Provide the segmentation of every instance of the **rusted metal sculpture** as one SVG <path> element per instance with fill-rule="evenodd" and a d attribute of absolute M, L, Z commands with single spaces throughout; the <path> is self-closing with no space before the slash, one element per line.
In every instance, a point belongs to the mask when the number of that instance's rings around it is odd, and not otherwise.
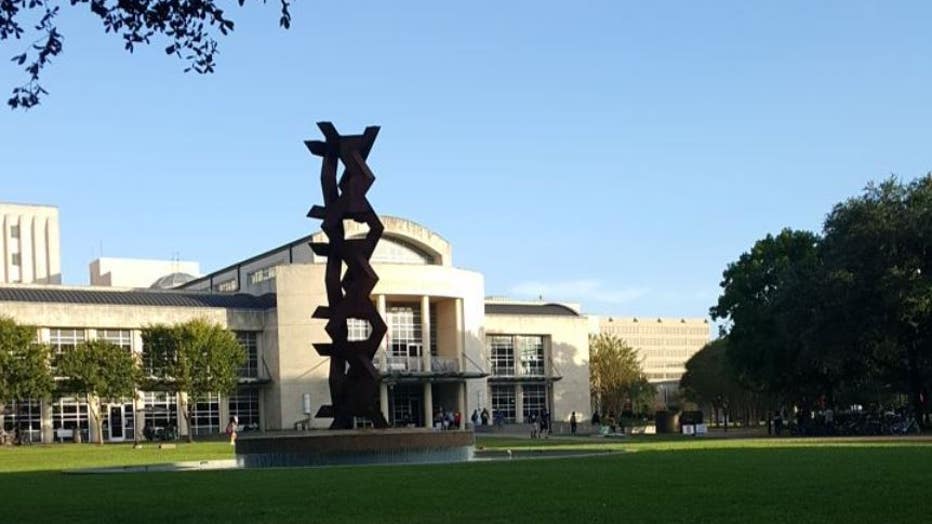
<path fill-rule="evenodd" d="M 328 306 L 317 307 L 312 318 L 328 320 L 325 328 L 332 342 L 312 344 L 320 355 L 330 357 L 329 383 L 332 405 L 325 405 L 316 413 L 317 418 L 334 418 L 330 429 L 350 429 L 354 427 L 354 417 L 369 418 L 376 428 L 388 427 L 378 403 L 379 375 L 372 360 L 388 328 L 370 298 L 370 293 L 379 279 L 369 262 L 384 227 L 365 196 L 375 179 L 366 162 L 380 127 L 367 127 L 362 135 L 340 135 L 330 122 L 318 122 L 318 126 L 324 135 L 325 141 L 312 140 L 304 142 L 312 154 L 322 157 L 321 181 L 324 205 L 312 207 L 307 216 L 323 220 L 321 227 L 329 242 L 311 243 L 311 248 L 317 255 L 327 257 L 325 278 Z M 347 319 L 367 320 L 372 329 L 367 340 L 348 341 Z M 368 225 L 368 233 L 362 238 L 345 239 L 344 222 L 347 218 Z M 341 161 L 345 169 L 338 182 L 337 169 Z"/>

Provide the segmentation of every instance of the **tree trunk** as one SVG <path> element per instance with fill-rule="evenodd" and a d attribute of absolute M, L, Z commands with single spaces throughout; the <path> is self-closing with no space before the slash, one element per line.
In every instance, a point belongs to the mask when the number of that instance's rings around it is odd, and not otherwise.
<path fill-rule="evenodd" d="M 5 403 L 1 401 L 0 402 L 0 431 L 2 431 L 4 426 L 5 420 Z"/>
<path fill-rule="evenodd" d="M 103 445 L 102 419 L 101 412 L 100 401 L 99 397 L 94 396 L 93 398 L 87 394 L 86 399 L 89 411 L 93 420 L 96 436 L 96 443 L 99 445 Z"/>
<path fill-rule="evenodd" d="M 922 394 L 922 379 L 919 368 L 919 353 L 917 344 L 913 343 L 909 345 L 907 352 L 908 368 L 908 378 L 910 394 L 915 418 L 920 427 L 924 429 L 925 425 L 924 408 Z"/>
<path fill-rule="evenodd" d="M 187 443 L 194 443 L 192 427 L 190 422 L 191 416 L 188 408 L 190 400 L 185 396 L 182 401 L 183 408 L 182 412 L 184 419 L 186 423 L 187 435 Z"/>

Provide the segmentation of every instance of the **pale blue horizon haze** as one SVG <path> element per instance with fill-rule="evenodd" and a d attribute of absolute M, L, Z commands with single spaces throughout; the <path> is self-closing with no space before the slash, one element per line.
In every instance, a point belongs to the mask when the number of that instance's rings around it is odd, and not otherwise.
<path fill-rule="evenodd" d="M 319 136 L 314 122 L 329 119 L 344 133 L 360 132 L 365 125 L 383 126 L 369 161 L 378 177 L 369 197 L 378 212 L 416 220 L 453 243 L 455 265 L 484 273 L 487 294 L 579 302 L 588 313 L 640 316 L 705 317 L 717 296 L 722 270 L 761 237 L 785 227 L 818 230 L 833 204 L 859 193 L 868 182 L 895 174 L 909 180 L 929 172 L 932 72 L 932 4 L 921 2 L 484 2 L 294 2 L 292 27 L 288 32 L 277 27 L 277 3 L 228 7 L 237 29 L 222 41 L 215 75 L 183 74 L 183 62 L 165 55 L 162 39 L 131 55 L 82 8 L 63 5 L 60 24 L 65 50 L 43 77 L 50 94 L 35 110 L 0 112 L 0 201 L 53 204 L 60 208 L 64 282 L 87 284 L 89 261 L 100 256 L 197 260 L 206 273 L 315 231 L 319 223 L 303 216 L 320 199 L 318 160 L 306 151 L 301 141 Z M 23 42 L 0 44 L 0 86 L 5 97 L 23 74 L 10 60 Z"/>

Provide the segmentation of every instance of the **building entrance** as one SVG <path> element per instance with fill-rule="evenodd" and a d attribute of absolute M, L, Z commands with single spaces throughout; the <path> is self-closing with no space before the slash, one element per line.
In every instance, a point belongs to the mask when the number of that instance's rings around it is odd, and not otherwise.
<path fill-rule="evenodd" d="M 134 427 L 133 418 L 132 404 L 109 404 L 107 411 L 107 426 L 105 434 L 110 441 L 118 442 L 133 438 Z"/>
<path fill-rule="evenodd" d="M 423 385 L 399 385 L 389 386 L 389 423 L 395 427 L 424 426 L 423 415 Z"/>

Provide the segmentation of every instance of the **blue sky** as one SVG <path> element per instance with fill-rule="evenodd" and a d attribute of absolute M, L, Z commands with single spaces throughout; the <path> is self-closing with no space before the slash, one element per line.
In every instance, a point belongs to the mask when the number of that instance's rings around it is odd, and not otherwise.
<path fill-rule="evenodd" d="M 331 120 L 346 134 L 375 123 L 383 128 L 369 161 L 378 179 L 369 196 L 379 212 L 412 218 L 454 243 L 454 264 L 485 273 L 487 294 L 581 302 L 587 312 L 642 316 L 705 316 L 716 297 L 722 269 L 761 236 L 785 227 L 817 229 L 833 204 L 856 193 L 870 180 L 897 174 L 909 179 L 931 170 L 932 4 L 925 2 L 632 2 L 537 2 L 295 2 L 291 31 L 278 30 L 276 5 L 230 6 L 237 30 L 222 41 L 217 74 L 203 77 L 182 73 L 183 63 L 163 54 L 163 41 L 130 55 L 83 10 L 63 6 L 64 53 L 44 77 L 50 96 L 31 112 L 0 112 L 0 201 L 55 203 L 61 211 L 64 280 L 68 283 L 87 283 L 87 263 L 102 253 L 107 256 L 194 259 L 208 271 L 311 232 L 317 224 L 303 215 L 319 199 L 318 164 L 301 142 L 318 136 L 315 121 Z M 0 60 L 0 85 L 5 93 L 22 77 L 7 59 Z M 20 50 L 3 42 L 4 57 Z"/>

